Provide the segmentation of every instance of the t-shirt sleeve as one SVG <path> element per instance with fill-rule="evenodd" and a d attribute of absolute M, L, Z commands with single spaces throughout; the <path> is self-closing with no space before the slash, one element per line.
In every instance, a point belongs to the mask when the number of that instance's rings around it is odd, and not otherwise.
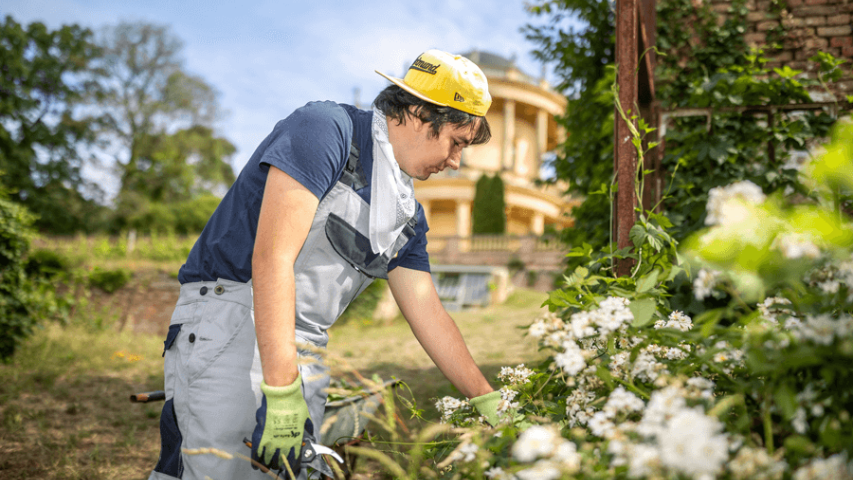
<path fill-rule="evenodd" d="M 264 169 L 271 165 L 285 172 L 304 186 L 320 199 L 330 190 L 341 174 L 349 153 L 349 144 L 353 131 L 352 122 L 345 110 L 333 102 L 311 102 L 295 111 L 276 125 L 270 142 L 260 158 L 260 167 Z"/>
<path fill-rule="evenodd" d="M 399 266 L 419 271 L 430 272 L 429 257 L 426 249 L 427 243 L 426 233 L 429 229 L 424 213 L 423 209 L 418 202 L 418 220 L 415 226 L 415 235 L 401 250 L 395 258 L 390 261 L 388 270 L 390 271 Z"/>

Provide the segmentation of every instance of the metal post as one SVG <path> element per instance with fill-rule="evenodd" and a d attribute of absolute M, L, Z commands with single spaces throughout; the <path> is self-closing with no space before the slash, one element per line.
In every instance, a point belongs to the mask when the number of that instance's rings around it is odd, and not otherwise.
<path fill-rule="evenodd" d="M 637 159 L 637 153 L 632 142 L 632 134 L 617 110 L 615 116 L 615 140 L 614 159 L 618 189 L 616 200 L 616 219 L 615 234 L 618 248 L 630 247 L 631 243 L 629 233 L 635 222 L 635 208 L 637 204 L 634 188 Z M 635 75 L 637 63 L 637 7 L 636 0 L 616 0 L 616 50 L 617 78 L 619 89 L 618 101 L 626 115 L 630 117 L 637 114 L 637 79 Z M 634 262 L 630 258 L 617 263 L 617 276 L 629 275 Z"/>

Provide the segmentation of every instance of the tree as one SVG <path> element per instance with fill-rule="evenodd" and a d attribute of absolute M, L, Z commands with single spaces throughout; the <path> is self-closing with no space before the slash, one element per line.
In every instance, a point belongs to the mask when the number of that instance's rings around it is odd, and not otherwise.
<path fill-rule="evenodd" d="M 568 132 L 566 142 L 560 146 L 554 165 L 557 178 L 569 182 L 569 193 L 589 199 L 572 211 L 576 227 L 563 231 L 563 241 L 578 246 L 584 241 L 598 246 L 607 244 L 610 218 L 609 203 L 606 197 L 593 195 L 604 184 L 609 184 L 613 175 L 613 103 L 609 88 L 614 78 L 612 67 L 614 61 L 615 41 L 614 16 L 608 2 L 597 0 L 547 0 L 529 8 L 531 14 L 550 17 L 550 24 L 543 26 L 525 26 L 526 37 L 539 46 L 533 53 L 540 60 L 553 64 L 560 81 L 555 88 L 565 93 L 569 100 L 566 115 L 557 119 Z M 585 26 L 579 29 L 572 26 L 572 19 L 580 20 Z"/>
<path fill-rule="evenodd" d="M 120 218 L 142 200 L 152 202 L 170 202 L 187 200 L 193 194 L 212 190 L 199 187 L 225 183 L 227 187 L 234 179 L 233 171 L 226 159 L 235 149 L 227 140 L 213 136 L 213 125 L 219 114 L 217 91 L 202 79 L 185 72 L 180 55 L 182 42 L 170 33 L 167 27 L 143 23 L 122 23 L 102 30 L 97 41 L 103 52 L 97 63 L 104 76 L 90 98 L 91 103 L 103 112 L 105 120 L 101 133 L 118 148 L 116 155 L 122 185 L 117 203 Z"/>
<path fill-rule="evenodd" d="M 144 137 L 140 143 L 136 170 L 128 172 L 125 178 L 124 190 L 117 203 L 117 213 L 123 227 L 145 230 L 174 230 L 180 233 L 200 231 L 218 204 L 217 193 L 221 197 L 225 188 L 235 181 L 233 168 L 224 160 L 235 152 L 235 147 L 225 139 L 215 137 L 211 128 L 197 125 L 171 134 L 163 133 Z M 191 210 L 193 214 L 188 216 L 187 210 Z"/>
<path fill-rule="evenodd" d="M 504 189 L 504 184 L 498 173 L 491 178 L 483 174 L 477 182 L 472 208 L 472 234 L 505 234 L 506 224 Z"/>
<path fill-rule="evenodd" d="M 8 15 L 0 26 L 0 150 L 0 184 L 8 187 L 10 200 L 24 204 L 36 215 L 35 227 L 55 233 L 70 233 L 91 228 L 91 213 L 99 208 L 95 202 L 82 196 L 79 191 L 91 187 L 80 175 L 83 160 L 78 148 L 93 141 L 94 118 L 75 115 L 74 110 L 81 100 L 88 85 L 83 78 L 98 50 L 91 41 L 93 33 L 76 25 L 64 26 L 53 32 L 37 21 L 24 28 Z"/>

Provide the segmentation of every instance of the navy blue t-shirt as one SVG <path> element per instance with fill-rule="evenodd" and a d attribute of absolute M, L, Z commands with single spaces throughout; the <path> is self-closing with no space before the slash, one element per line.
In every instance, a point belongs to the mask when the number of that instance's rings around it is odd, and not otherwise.
<path fill-rule="evenodd" d="M 360 152 L 359 161 L 366 178 L 370 180 L 373 166 L 371 125 L 373 112 L 359 110 L 353 106 L 327 102 L 310 102 L 277 123 L 270 135 L 260 144 L 208 222 L 179 272 L 178 279 L 181 283 L 201 281 L 216 281 L 218 277 L 247 283 L 252 277 L 252 257 L 259 216 L 267 175 L 270 165 L 280 169 L 298 181 L 321 200 L 332 188 L 341 176 L 349 155 L 351 140 L 354 136 Z M 398 266 L 429 272 L 426 235 L 428 228 L 422 208 L 418 202 L 416 233 L 389 264 L 389 271 Z M 356 192 L 366 201 L 370 202 L 370 185 Z"/>

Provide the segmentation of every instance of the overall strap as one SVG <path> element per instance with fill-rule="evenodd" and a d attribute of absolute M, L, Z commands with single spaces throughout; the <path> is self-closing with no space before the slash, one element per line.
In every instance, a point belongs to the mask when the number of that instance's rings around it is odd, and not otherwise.
<path fill-rule="evenodd" d="M 358 190 L 367 186 L 367 181 L 360 166 L 359 159 L 359 150 L 355 142 L 355 138 L 353 138 L 350 151 L 349 157 L 343 173 L 340 180 L 346 184 L 351 186 L 354 190 Z"/>

